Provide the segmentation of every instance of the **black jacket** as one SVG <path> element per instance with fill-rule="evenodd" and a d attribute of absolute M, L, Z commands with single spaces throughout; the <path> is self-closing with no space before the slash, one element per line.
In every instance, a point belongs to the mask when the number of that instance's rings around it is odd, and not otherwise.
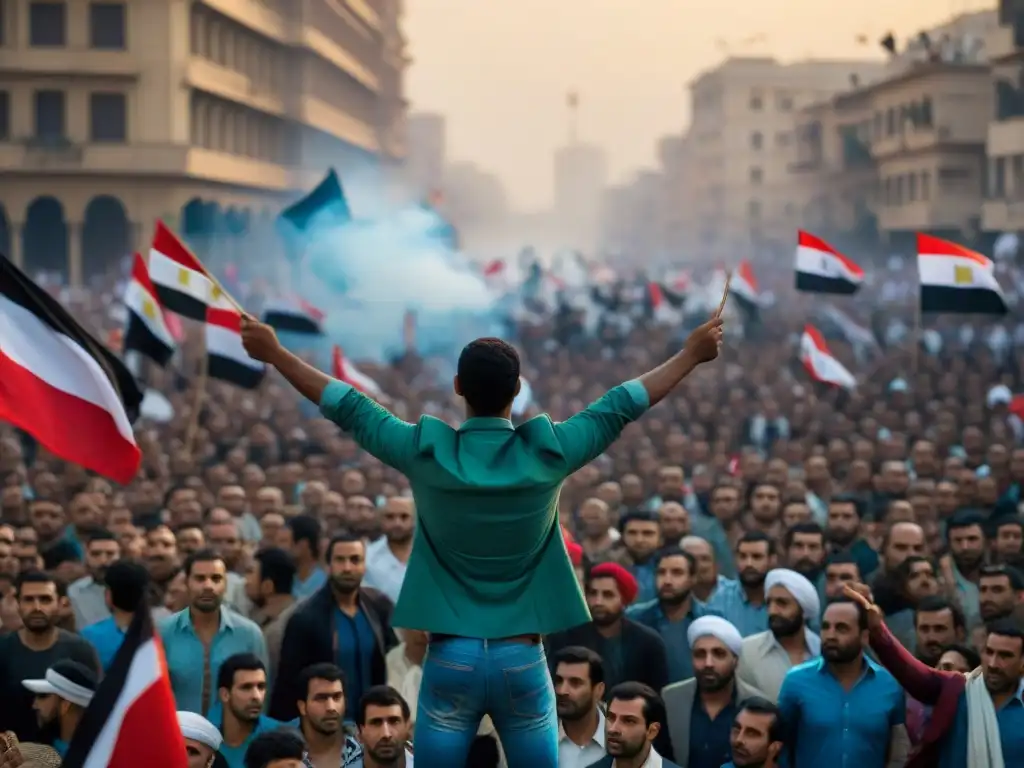
<path fill-rule="evenodd" d="M 622 679 L 609 679 L 606 672 L 606 690 L 609 694 L 613 686 L 621 682 L 632 681 L 644 683 L 659 693 L 668 682 L 667 652 L 664 641 L 657 632 L 624 616 L 622 622 Z M 547 640 L 549 660 L 554 673 L 554 657 L 559 649 L 569 646 L 582 646 L 601 654 L 601 637 L 591 622 L 548 636 Z"/>
<path fill-rule="evenodd" d="M 336 605 L 329 582 L 299 606 L 289 620 L 283 636 L 276 678 L 272 689 L 269 716 L 280 721 L 290 721 L 298 716 L 297 701 L 304 698 L 306 692 L 300 689 L 300 673 L 309 665 L 326 662 L 337 664 L 334 651 L 334 620 L 333 615 Z M 398 643 L 391 627 L 392 603 L 383 593 L 371 588 L 362 587 L 359 594 L 359 604 L 373 631 L 376 641 L 372 659 L 372 674 L 371 685 L 381 685 L 386 683 L 385 653 Z M 349 718 L 357 713 L 348 713 Z"/>

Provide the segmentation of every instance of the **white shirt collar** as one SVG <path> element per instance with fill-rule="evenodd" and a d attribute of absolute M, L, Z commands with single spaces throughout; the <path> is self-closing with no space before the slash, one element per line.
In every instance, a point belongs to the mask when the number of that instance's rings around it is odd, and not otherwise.
<path fill-rule="evenodd" d="M 598 720 L 596 730 L 591 738 L 591 742 L 596 743 L 603 751 L 605 748 L 605 717 L 600 706 L 597 708 Z M 562 724 L 561 720 L 559 720 L 559 742 L 568 739 Z"/>
<path fill-rule="evenodd" d="M 640 768 L 663 768 L 663 759 L 652 746 L 647 759 Z M 617 768 L 617 761 L 613 761 L 612 768 Z"/>

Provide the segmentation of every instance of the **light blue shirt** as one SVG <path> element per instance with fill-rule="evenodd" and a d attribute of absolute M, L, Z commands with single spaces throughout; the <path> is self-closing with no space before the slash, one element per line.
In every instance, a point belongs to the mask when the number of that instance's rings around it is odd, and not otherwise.
<path fill-rule="evenodd" d="M 278 721 L 261 714 L 253 731 L 242 744 L 232 747 L 223 742 L 219 750 L 229 768 L 245 768 L 245 754 L 250 744 L 260 733 L 277 730 L 284 727 L 288 727 L 292 724 Z M 222 729 L 222 724 L 218 720 L 218 724 Z"/>
<path fill-rule="evenodd" d="M 96 649 L 98 657 L 104 672 L 108 671 L 123 641 L 125 634 L 125 630 L 119 627 L 112 617 L 108 618 L 85 627 L 80 631 L 80 635 L 85 639 Z"/>
<path fill-rule="evenodd" d="M 906 700 L 903 690 L 890 673 L 872 660 L 864 656 L 862 675 L 848 692 L 832 674 L 824 658 L 815 659 L 792 668 L 783 681 L 778 703 L 787 735 L 786 751 L 790 757 L 789 768 L 886 768 L 892 728 L 905 723 Z"/>
<path fill-rule="evenodd" d="M 217 677 L 220 667 L 227 658 L 242 653 L 253 653 L 269 668 L 267 649 L 262 631 L 256 623 L 223 606 L 220 610 L 220 625 L 210 644 L 208 657 L 203 644 L 194 631 L 189 607 L 161 621 L 159 630 L 166 657 L 169 674 L 178 710 L 192 712 L 205 715 L 217 700 Z M 209 700 L 203 701 L 203 677 L 208 666 L 210 675 Z"/>
<path fill-rule="evenodd" d="M 749 602 L 739 580 L 727 580 L 720 584 L 706 604 L 709 613 L 720 616 L 732 623 L 744 638 L 768 630 L 767 602 L 757 606 Z"/>
<path fill-rule="evenodd" d="M 293 582 L 292 596 L 298 601 L 305 599 L 311 596 L 327 583 L 327 577 L 325 572 L 322 568 L 318 567 L 312 571 L 306 580 L 302 581 L 296 576 Z"/>

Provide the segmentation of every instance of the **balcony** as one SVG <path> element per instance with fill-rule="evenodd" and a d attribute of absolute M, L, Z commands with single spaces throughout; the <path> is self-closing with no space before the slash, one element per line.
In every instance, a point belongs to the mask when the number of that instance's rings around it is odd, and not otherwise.
<path fill-rule="evenodd" d="M 201 4 L 209 7 L 217 12 L 266 37 L 281 43 L 289 44 L 292 30 L 290 26 L 274 8 L 278 3 L 257 2 L 256 0 L 201 0 Z M 283 0 L 289 3 L 295 3 L 295 0 Z"/>
<path fill-rule="evenodd" d="M 991 122 L 988 126 L 987 151 L 990 157 L 1006 157 L 1020 154 L 1024 154 L 1024 116 L 1005 120 Z"/>
<path fill-rule="evenodd" d="M 273 192 L 287 192 L 297 188 L 293 170 L 289 167 L 240 156 L 199 148 L 192 148 L 188 150 L 184 173 L 190 178 L 243 188 L 260 189 Z"/>
<path fill-rule="evenodd" d="M 912 202 L 897 206 L 889 206 L 881 205 L 876 207 L 879 229 L 887 231 L 925 231 L 931 229 L 950 229 L 961 228 L 973 217 L 977 216 L 981 208 L 981 197 L 948 197 L 935 200 Z"/>
<path fill-rule="evenodd" d="M 375 154 L 379 152 L 380 148 L 374 127 L 367 124 L 329 105 L 324 101 L 305 94 L 300 100 L 299 111 L 296 119 L 304 124 L 335 137 L 349 144 Z"/>
<path fill-rule="evenodd" d="M 141 65 L 136 55 L 130 51 L 115 51 L 62 48 L 0 47 L 0 75 L 22 76 L 26 75 L 85 76 L 99 76 L 111 78 L 135 79 L 139 76 Z"/>
<path fill-rule="evenodd" d="M 378 77 L 361 63 L 356 56 L 344 49 L 320 31 L 306 24 L 302 29 L 300 40 L 300 44 L 321 58 L 329 62 L 347 74 L 371 92 L 378 93 L 380 89 L 380 85 Z"/>
<path fill-rule="evenodd" d="M 996 232 L 1019 231 L 1024 230 L 1024 199 L 1008 199 L 1004 198 L 984 200 L 982 207 L 982 226 L 985 231 Z"/>
<path fill-rule="evenodd" d="M 129 145 L 99 144 L 78 144 L 65 139 L 45 140 L 31 138 L 11 143 L 0 143 L 0 170 L 13 175 L 24 174 L 48 174 L 75 175 L 80 174 L 170 176 L 182 174 L 186 167 L 187 146 L 140 144 Z"/>
<path fill-rule="evenodd" d="M 258 89 L 255 84 L 249 77 L 203 58 L 193 57 L 189 61 L 186 71 L 186 83 L 191 87 L 272 115 L 281 117 L 285 116 L 285 104 L 280 96 Z"/>

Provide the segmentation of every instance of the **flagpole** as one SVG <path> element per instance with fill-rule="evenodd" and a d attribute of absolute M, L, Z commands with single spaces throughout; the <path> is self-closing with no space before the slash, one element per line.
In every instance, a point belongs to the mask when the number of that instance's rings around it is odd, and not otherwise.
<path fill-rule="evenodd" d="M 193 408 L 186 435 L 185 447 L 187 456 L 192 457 L 194 443 L 198 430 L 200 413 L 204 402 L 208 378 L 208 365 L 209 357 L 205 342 L 205 332 L 203 336 L 202 352 L 199 373 L 196 383 L 196 389 Z"/>

